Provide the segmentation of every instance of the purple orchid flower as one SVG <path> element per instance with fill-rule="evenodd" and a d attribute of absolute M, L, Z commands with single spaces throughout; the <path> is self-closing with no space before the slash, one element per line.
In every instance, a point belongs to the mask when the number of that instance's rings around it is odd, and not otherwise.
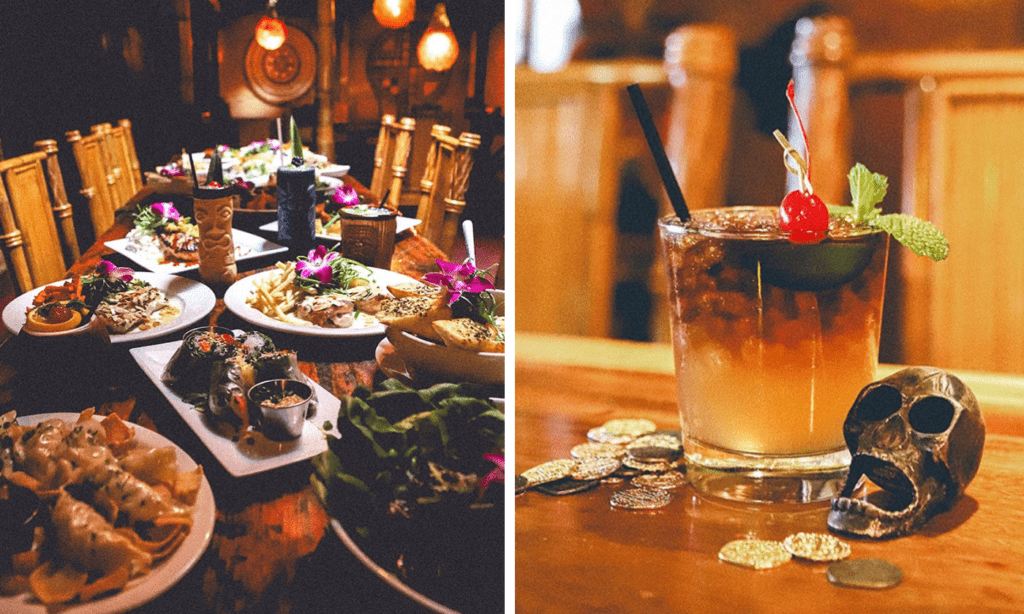
<path fill-rule="evenodd" d="M 359 200 L 357 192 L 353 187 L 347 184 L 335 188 L 331 198 L 333 202 L 342 206 L 343 207 L 355 206 L 359 204 Z"/>
<path fill-rule="evenodd" d="M 112 281 L 117 280 L 128 282 L 133 281 L 134 272 L 131 268 L 119 267 L 108 261 L 102 259 L 97 265 L 94 272 L 97 277 L 103 277 Z"/>
<path fill-rule="evenodd" d="M 483 458 L 497 465 L 493 470 L 479 480 L 479 491 L 482 496 L 486 491 L 488 486 L 493 482 L 504 483 L 504 469 L 505 463 L 504 456 L 495 454 L 484 454 Z"/>
<path fill-rule="evenodd" d="M 493 283 L 477 275 L 478 271 L 469 261 L 462 264 L 451 263 L 438 259 L 436 261 L 442 273 L 429 273 L 423 276 L 424 281 L 447 288 L 450 293 L 448 304 L 453 305 L 464 292 L 477 293 L 495 288 Z"/>
<path fill-rule="evenodd" d="M 172 165 L 165 167 L 161 168 L 159 172 L 163 176 L 172 178 L 175 177 L 184 177 L 185 173 L 176 165 Z"/>
<path fill-rule="evenodd" d="M 172 202 L 159 202 L 151 205 L 152 209 L 162 216 L 171 220 L 179 220 L 183 217 L 176 209 Z"/>
<path fill-rule="evenodd" d="M 322 283 L 327 284 L 331 282 L 334 272 L 330 263 L 341 256 L 337 253 L 332 251 L 329 253 L 323 245 L 319 245 L 308 253 L 306 260 L 299 259 L 296 264 L 296 270 L 302 278 L 315 278 Z"/>

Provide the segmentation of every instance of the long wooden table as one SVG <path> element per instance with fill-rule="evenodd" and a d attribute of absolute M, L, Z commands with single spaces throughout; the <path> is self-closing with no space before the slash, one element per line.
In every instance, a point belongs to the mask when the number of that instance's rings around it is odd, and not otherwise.
<path fill-rule="evenodd" d="M 229 475 L 145 376 L 123 346 L 111 346 L 100 358 L 33 355 L 31 342 L 18 335 L 6 341 L 0 351 L 0 413 L 15 408 L 23 415 L 56 411 L 75 412 L 95 406 L 100 414 L 114 413 L 163 434 L 185 450 L 203 469 L 217 500 L 216 526 L 211 544 L 194 568 L 178 583 L 139 612 L 328 612 L 351 611 L 380 612 L 421 612 L 425 610 L 366 569 L 331 532 L 329 518 L 310 486 L 311 464 L 307 461 L 241 479 Z M 360 384 L 370 386 L 384 379 L 373 356 L 380 337 L 320 339 L 271 333 L 277 347 L 296 350 L 303 371 L 335 396 L 343 396 Z M 103 234 L 70 269 L 69 273 L 89 273 L 102 258 L 121 266 L 140 267 L 104 246 L 104 242 L 126 236 L 136 204 L 168 199 L 144 188 L 118 215 L 115 226 Z M 447 256 L 426 239 L 409 230 L 398 235 L 392 269 L 419 279 L 427 271 L 437 270 L 435 260 Z M 209 323 L 250 331 L 254 327 L 225 309 L 221 290 Z M 272 265 L 278 256 L 239 262 L 240 274 Z M 149 345 L 181 339 L 181 332 L 145 342 Z M 196 270 L 182 275 L 198 279 Z"/>
<path fill-rule="evenodd" d="M 515 611 L 529 614 L 549 612 L 828 613 L 903 612 L 1024 612 L 1024 434 L 1024 377 L 954 371 L 978 395 L 987 424 L 987 437 L 980 471 L 953 509 L 932 519 L 917 535 L 885 541 L 850 539 L 852 558 L 883 558 L 902 568 L 901 584 L 886 590 L 839 588 L 826 579 L 826 564 L 791 562 L 770 570 L 754 571 L 717 560 L 718 550 L 729 541 L 745 537 L 779 540 L 798 531 L 825 532 L 828 504 L 797 506 L 745 505 L 701 498 L 688 485 L 674 491 L 670 505 L 655 511 L 626 511 L 610 507 L 609 496 L 626 484 L 605 484 L 576 495 L 550 496 L 532 490 L 515 497 Z M 614 418 L 648 418 L 664 429 L 678 429 L 671 346 L 517 333 L 515 377 L 515 469 L 517 473 L 554 458 L 568 458 L 571 447 L 586 441 L 588 430 Z M 885 375 L 897 368 L 888 364 L 880 369 Z"/>

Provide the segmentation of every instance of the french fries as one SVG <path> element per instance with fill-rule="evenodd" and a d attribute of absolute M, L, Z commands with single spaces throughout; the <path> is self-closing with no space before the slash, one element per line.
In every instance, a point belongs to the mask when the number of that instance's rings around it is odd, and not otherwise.
<path fill-rule="evenodd" d="M 277 271 L 260 279 L 255 280 L 253 285 L 254 291 L 246 299 L 246 303 L 268 316 L 290 324 L 305 326 L 311 326 L 312 324 L 291 314 L 303 296 L 302 292 L 292 284 L 296 276 L 294 262 L 277 262 Z"/>

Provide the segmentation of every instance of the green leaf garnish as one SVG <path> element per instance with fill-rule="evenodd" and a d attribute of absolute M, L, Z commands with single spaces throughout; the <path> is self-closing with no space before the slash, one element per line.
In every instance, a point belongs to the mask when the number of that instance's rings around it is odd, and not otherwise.
<path fill-rule="evenodd" d="M 911 249 L 915 254 L 928 257 L 938 261 L 945 259 L 949 253 L 949 244 L 944 235 L 933 225 L 929 222 L 906 214 L 885 214 L 872 220 L 871 225 L 886 231 L 901 243 Z"/>
<path fill-rule="evenodd" d="M 862 163 L 856 163 L 848 174 L 853 205 L 854 223 L 863 223 L 875 218 L 880 214 L 880 210 L 877 206 L 885 197 L 888 187 L 888 180 L 886 176 L 870 172 Z"/>
<path fill-rule="evenodd" d="M 838 217 L 847 217 L 855 223 L 868 225 L 885 231 L 916 254 L 940 261 L 949 255 L 949 244 L 942 232 L 929 222 L 906 214 L 881 214 L 881 209 L 878 205 L 887 193 L 888 185 L 887 177 L 878 173 L 871 173 L 862 163 L 856 163 L 848 175 L 853 203 L 852 207 L 828 205 L 829 213 Z"/>

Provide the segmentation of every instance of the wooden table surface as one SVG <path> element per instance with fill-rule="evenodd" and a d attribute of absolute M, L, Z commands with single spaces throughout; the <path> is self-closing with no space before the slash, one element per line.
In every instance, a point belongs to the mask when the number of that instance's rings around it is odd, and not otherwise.
<path fill-rule="evenodd" d="M 167 436 L 203 466 L 217 502 L 216 526 L 210 547 L 191 571 L 165 594 L 138 610 L 144 612 L 421 612 L 425 609 L 394 590 L 365 568 L 334 535 L 327 515 L 310 486 L 311 464 L 307 461 L 244 478 L 230 476 L 140 370 L 123 345 L 111 346 L 100 358 L 44 355 L 31 351 L 30 341 L 19 336 L 7 339 L 0 351 L 0 413 L 15 408 L 23 415 L 56 411 L 75 412 L 94 405 L 100 414 L 115 413 Z M 381 336 L 325 339 L 270 333 L 278 348 L 297 350 L 302 370 L 335 396 L 343 396 L 360 384 L 373 385 L 384 379 L 373 355 Z M 136 204 L 168 199 L 144 188 L 120 214 L 115 225 L 82 255 L 69 272 L 88 273 L 101 258 L 133 268 L 139 266 L 104 247 L 103 242 L 126 236 Z M 411 229 L 398 235 L 392 269 L 416 278 L 436 268 L 435 259 L 447 256 Z M 218 300 L 209 322 L 250 331 L 254 327 L 223 308 L 223 290 L 215 290 Z M 277 256 L 239 262 L 240 273 L 273 265 Z M 145 342 L 144 346 L 181 339 L 180 332 Z M 198 280 L 196 270 L 181 274 Z M 181 213 L 192 215 L 187 202 Z"/>
<path fill-rule="evenodd" d="M 1023 612 L 1024 604 L 1024 377 L 955 372 L 978 395 L 987 424 L 987 438 L 979 472 L 953 509 L 932 519 L 918 534 L 886 541 L 849 538 L 853 558 L 884 558 L 900 567 L 904 575 L 900 585 L 884 590 L 841 588 L 828 583 L 825 563 L 790 562 L 772 570 L 755 571 L 719 561 L 716 554 L 726 542 L 745 537 L 780 540 L 797 531 L 825 532 L 828 505 L 745 505 L 701 498 L 688 485 L 676 490 L 669 505 L 653 512 L 612 509 L 608 498 L 626 484 L 602 484 L 587 493 L 553 497 L 532 490 L 515 497 L 515 611 L 529 614 L 549 612 L 836 613 L 899 612 Z M 515 377 L 515 470 L 517 474 L 544 461 L 568 457 L 572 446 L 587 441 L 587 431 L 613 418 L 638 417 L 653 420 L 660 428 L 678 429 L 671 346 L 517 333 Z M 886 375 L 896 367 L 884 365 L 879 371 Z"/>

